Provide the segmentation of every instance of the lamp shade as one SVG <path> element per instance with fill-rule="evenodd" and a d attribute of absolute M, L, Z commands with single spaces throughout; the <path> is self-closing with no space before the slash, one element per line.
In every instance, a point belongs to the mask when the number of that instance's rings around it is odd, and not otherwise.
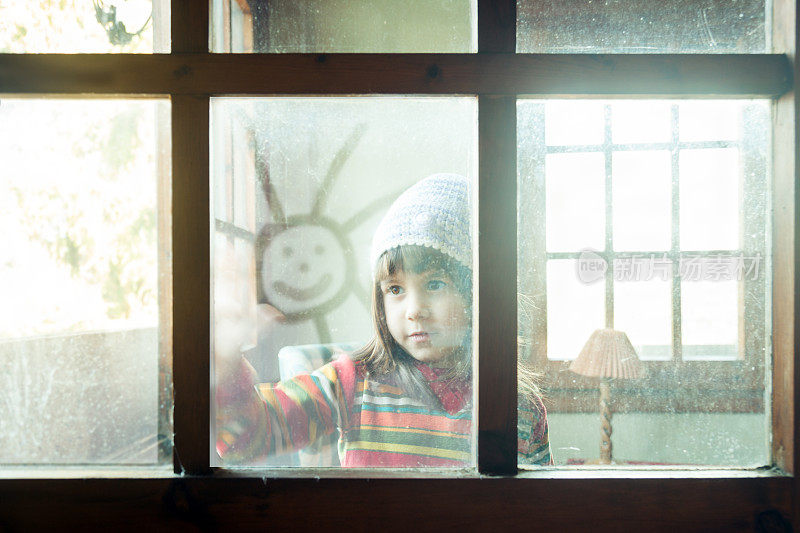
<path fill-rule="evenodd" d="M 641 363 L 632 344 L 624 332 L 607 328 L 594 331 L 575 360 L 570 365 L 570 370 L 581 375 L 595 377 L 632 379 L 641 377 L 643 372 Z"/>

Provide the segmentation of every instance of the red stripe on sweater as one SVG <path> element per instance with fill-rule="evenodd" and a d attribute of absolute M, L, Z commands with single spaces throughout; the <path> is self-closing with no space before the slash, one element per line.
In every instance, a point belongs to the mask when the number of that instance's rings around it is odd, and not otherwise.
<path fill-rule="evenodd" d="M 414 455 L 410 455 L 379 451 L 355 450 L 347 450 L 342 466 L 347 467 L 437 467 L 449 468 L 466 466 L 463 462 L 455 460 Z"/>

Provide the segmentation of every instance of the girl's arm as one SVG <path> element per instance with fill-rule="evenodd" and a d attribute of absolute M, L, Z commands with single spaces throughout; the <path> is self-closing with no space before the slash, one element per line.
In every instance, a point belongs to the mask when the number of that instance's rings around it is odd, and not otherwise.
<path fill-rule="evenodd" d="M 549 433 L 546 410 L 539 396 L 521 396 L 518 407 L 518 464 L 537 465 L 545 466 L 553 465 L 553 460 L 550 452 Z"/>
<path fill-rule="evenodd" d="M 348 422 L 348 406 L 352 405 L 355 369 L 352 361 L 346 356 L 324 366 L 311 374 L 297 376 L 276 384 L 254 384 L 255 371 L 243 361 L 239 374 L 232 382 L 232 390 L 217 392 L 217 452 L 226 463 L 252 463 L 270 455 L 304 448 L 322 436 L 330 434 L 339 427 L 346 427 Z"/>

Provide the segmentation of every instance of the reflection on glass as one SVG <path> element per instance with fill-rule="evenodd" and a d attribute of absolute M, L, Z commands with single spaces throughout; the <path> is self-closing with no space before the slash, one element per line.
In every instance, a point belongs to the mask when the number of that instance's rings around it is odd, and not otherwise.
<path fill-rule="evenodd" d="M 671 154 L 667 151 L 637 151 L 615 152 L 612 157 L 613 193 L 613 229 L 614 249 L 622 251 L 667 250 L 671 248 Z"/>
<path fill-rule="evenodd" d="M 769 269 L 769 103 L 764 101 L 552 101 L 520 100 L 518 104 L 518 303 L 519 359 L 541 374 L 555 464 L 629 466 L 654 464 L 760 466 L 769 464 L 769 382 L 771 273 Z M 598 341 L 618 336 L 624 332 L 633 348 Z M 636 357 L 641 362 L 642 374 L 627 371 Z M 610 367 L 626 371 L 606 372 Z"/>
<path fill-rule="evenodd" d="M 682 248 L 688 250 L 730 250 L 740 248 L 740 214 L 741 210 L 740 195 L 741 179 L 739 165 L 739 150 L 735 148 L 682 150 L 680 154 L 680 235 Z"/>
<path fill-rule="evenodd" d="M 386 53 L 399 52 L 475 52 L 477 44 L 476 0 L 410 0 L 403 2 L 391 0 L 268 0 L 258 0 L 245 3 L 225 0 L 215 0 L 212 4 L 212 52 L 296 53 L 321 52 L 362 52 Z"/>
<path fill-rule="evenodd" d="M 602 249 L 605 236 L 604 220 L 606 215 L 603 207 L 605 179 L 603 154 L 591 153 L 589 154 L 549 154 L 546 159 L 546 193 L 548 209 L 547 210 L 547 251 L 574 251 L 586 248 Z"/>
<path fill-rule="evenodd" d="M 0 3 L 0 53 L 161 53 L 169 51 L 169 3 L 165 0 L 99 0 L 92 2 L 84 0 L 72 0 L 52 1 L 36 0 L 32 1 L 14 1 Z"/>
<path fill-rule="evenodd" d="M 159 328 L 160 297 L 167 288 L 159 277 L 159 246 L 169 249 L 159 212 L 168 212 L 157 194 L 158 185 L 167 183 L 169 145 L 158 140 L 168 136 L 169 113 L 166 102 L 140 100 L 77 100 L 3 99 L 0 109 L 0 224 L 4 229 L 4 245 L 0 251 L 0 279 L 4 280 L 0 311 L 0 464 L 152 464 L 171 461 L 170 396 L 166 358 L 166 332 Z"/>
<path fill-rule="evenodd" d="M 214 257 L 215 432 L 219 455 L 211 460 L 220 465 L 411 467 L 470 467 L 475 461 L 472 421 L 472 285 L 471 192 L 476 173 L 477 106 L 475 98 L 325 97 L 309 98 L 213 99 L 212 108 L 213 215 L 215 220 Z"/>
<path fill-rule="evenodd" d="M 517 0 L 517 52 L 597 53 L 762 53 L 766 51 L 765 21 L 772 16 L 762 0 L 718 1 L 714 0 L 655 2 L 647 0 L 616 0 L 604 1 L 566 0 L 544 3 L 531 0 Z"/>

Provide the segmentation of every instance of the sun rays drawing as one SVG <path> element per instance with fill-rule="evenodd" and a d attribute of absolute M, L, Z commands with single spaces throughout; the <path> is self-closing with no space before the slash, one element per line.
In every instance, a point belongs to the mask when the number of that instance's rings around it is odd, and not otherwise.
<path fill-rule="evenodd" d="M 332 337 L 326 316 L 352 295 L 369 311 L 369 290 L 365 288 L 366 280 L 356 280 L 356 261 L 365 260 L 356 254 L 351 237 L 352 231 L 391 204 L 401 191 L 374 199 L 341 221 L 325 213 L 328 194 L 336 184 L 346 163 L 361 140 L 367 128 L 365 124 L 357 125 L 336 153 L 329 165 L 321 185 L 316 191 L 311 209 L 306 213 L 287 216 L 266 169 L 262 183 L 262 190 L 272 219 L 260 229 L 256 241 L 256 258 L 258 303 L 271 305 L 283 314 L 287 322 L 312 321 L 321 343 L 331 342 Z"/>

